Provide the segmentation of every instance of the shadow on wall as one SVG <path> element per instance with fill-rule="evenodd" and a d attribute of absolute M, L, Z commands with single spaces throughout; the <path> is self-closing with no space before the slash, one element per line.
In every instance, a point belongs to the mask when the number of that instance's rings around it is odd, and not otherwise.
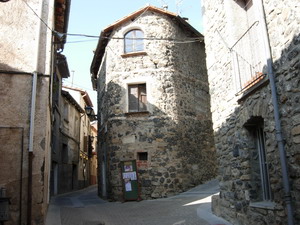
<path fill-rule="evenodd" d="M 266 213 L 262 214 L 261 211 L 249 206 L 250 202 L 260 202 L 266 200 L 270 200 L 284 208 L 284 193 L 282 184 L 280 159 L 277 145 L 271 93 L 270 88 L 268 84 L 259 88 L 241 101 L 239 107 L 235 108 L 233 113 L 226 120 L 215 132 L 215 138 L 218 157 L 220 184 L 220 193 L 219 197 L 213 200 L 213 207 L 214 213 L 234 223 L 248 224 L 253 223 L 253 221 L 271 224 L 280 224 L 287 219 L 284 210 L 271 210 L 266 209 Z M 300 196 L 299 192 L 300 174 L 300 166 L 299 162 L 300 152 L 300 134 L 299 130 L 300 124 L 300 110 L 299 106 L 300 98 L 300 93 L 299 89 L 300 85 L 300 53 L 299 49 L 300 45 L 300 36 L 296 35 L 293 39 L 288 47 L 283 50 L 280 58 L 273 63 L 276 82 L 283 135 L 287 154 L 287 159 L 293 199 L 293 203 L 295 208 L 295 220 L 300 221 Z M 228 204 L 234 206 L 229 208 Z"/>

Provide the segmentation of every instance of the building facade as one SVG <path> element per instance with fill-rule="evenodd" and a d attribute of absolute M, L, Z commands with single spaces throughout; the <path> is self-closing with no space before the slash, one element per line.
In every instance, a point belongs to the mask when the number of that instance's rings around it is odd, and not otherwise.
<path fill-rule="evenodd" d="M 92 143 L 92 139 L 91 122 L 94 118 L 87 114 L 86 109 L 88 107 L 92 108 L 93 106 L 92 102 L 87 92 L 79 88 L 63 86 L 63 91 L 67 91 L 81 109 L 82 110 L 79 117 L 75 116 L 76 126 L 78 127 L 74 128 L 78 131 L 78 137 L 79 153 L 79 158 L 78 165 L 76 169 L 73 170 L 77 170 L 77 188 L 80 189 L 84 188 L 90 185 L 90 159 L 92 156 L 92 149 L 93 151 Z M 71 113 L 68 117 L 72 117 Z"/>
<path fill-rule="evenodd" d="M 90 185 L 94 185 L 98 183 L 98 179 L 97 175 L 98 171 L 97 151 L 97 141 L 98 135 L 97 122 L 95 121 L 91 123 L 91 143 L 92 149 L 91 154 L 89 159 L 90 163 Z"/>
<path fill-rule="evenodd" d="M 203 8 L 208 75 L 210 87 L 212 116 L 219 170 L 218 175 L 220 182 L 220 195 L 213 198 L 213 212 L 236 224 L 295 224 L 300 221 L 299 201 L 300 179 L 299 149 L 300 141 L 300 116 L 299 112 L 300 86 L 299 65 L 300 53 L 300 9 L 299 1 L 276 1 L 248 0 L 211 1 L 203 0 Z"/>
<path fill-rule="evenodd" d="M 214 177 L 216 173 L 215 153 L 213 141 L 208 83 L 206 71 L 203 36 L 182 18 L 166 10 L 148 6 L 129 15 L 103 30 L 97 46 L 91 67 L 92 79 L 94 87 L 98 92 L 98 167 L 100 195 L 117 200 L 121 200 L 125 190 L 122 186 L 123 178 L 120 171 L 121 163 L 128 160 L 136 160 L 138 180 L 142 199 L 166 197 L 186 190 Z"/>
<path fill-rule="evenodd" d="M 58 39 L 53 31 L 66 33 L 70 1 L 64 0 L 36 1 L 26 1 L 18 0 L 1 2 L 0 22 L 2 34 L 0 41 L 1 48 L 0 61 L 0 79 L 1 91 L 0 104 L 1 108 L 0 129 L 0 142 L 1 146 L 0 155 L 0 186 L 6 195 L 0 197 L 6 197 L 10 199 L 10 203 L 5 224 L 11 225 L 20 224 L 43 224 L 49 200 L 50 174 L 52 111 L 52 96 L 54 91 L 51 81 L 59 69 L 57 52 L 62 51 L 66 38 Z"/>

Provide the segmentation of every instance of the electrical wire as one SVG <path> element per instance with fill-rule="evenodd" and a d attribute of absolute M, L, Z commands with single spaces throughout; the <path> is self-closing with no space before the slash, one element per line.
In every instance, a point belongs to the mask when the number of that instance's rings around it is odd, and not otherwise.
<path fill-rule="evenodd" d="M 128 40 L 153 40 L 170 41 L 178 41 L 176 42 L 181 43 L 188 42 L 186 43 L 192 42 L 203 41 L 199 38 L 191 38 L 181 39 L 165 38 L 147 37 L 143 38 L 126 38 Z M 64 33 L 63 33 L 62 34 L 62 35 L 73 36 L 85 37 L 90 38 L 100 38 L 100 37 L 100 36 L 89 35 L 83 34 Z M 105 39 L 112 40 L 122 40 L 126 39 L 124 37 L 102 37 L 101 38 Z"/>
<path fill-rule="evenodd" d="M 94 40 L 82 40 L 72 41 L 68 41 L 66 42 L 67 44 L 78 43 L 88 42 L 97 41 L 97 39 L 92 39 Z"/>
<path fill-rule="evenodd" d="M 68 33 L 61 33 L 54 30 L 50 28 L 48 24 L 42 19 L 28 3 L 24 0 L 22 0 L 26 5 L 34 14 L 47 28 L 48 29 L 55 34 L 60 37 L 65 36 L 86 37 L 84 38 L 94 38 L 99 39 L 100 37 L 99 35 L 80 34 Z M 162 38 L 157 38 L 149 37 L 147 38 L 128 38 L 126 39 L 135 40 L 149 40 L 168 41 L 174 41 L 174 43 L 183 43 L 181 44 L 202 41 L 200 38 L 192 38 L 182 39 Z M 126 38 L 122 37 L 102 37 L 103 38 L 111 40 L 112 39 L 123 40 Z M 139 19 L 148 9 L 150 6 L 146 8 L 142 14 L 137 17 L 133 23 Z M 82 41 L 66 42 L 69 43 L 74 43 L 81 42 L 85 42 L 83 39 Z"/>
<path fill-rule="evenodd" d="M 35 11 L 25 0 L 22 0 L 30 10 L 34 13 L 36 17 L 38 17 L 41 22 L 51 31 L 54 32 L 48 25 Z"/>

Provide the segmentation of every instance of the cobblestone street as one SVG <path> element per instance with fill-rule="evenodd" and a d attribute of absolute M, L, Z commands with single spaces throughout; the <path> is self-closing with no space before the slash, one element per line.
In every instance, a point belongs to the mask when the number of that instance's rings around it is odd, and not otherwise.
<path fill-rule="evenodd" d="M 93 186 L 82 190 L 62 195 L 52 198 L 48 211 L 46 225 L 135 225 L 192 225 L 197 224 L 204 225 L 231 224 L 213 215 L 210 210 L 211 204 L 210 202 L 211 196 L 218 193 L 218 188 L 217 181 L 213 180 L 205 184 L 196 187 L 187 192 L 168 198 L 152 200 L 144 200 L 140 202 L 125 202 L 125 203 L 105 201 L 97 197 L 97 186 Z"/>

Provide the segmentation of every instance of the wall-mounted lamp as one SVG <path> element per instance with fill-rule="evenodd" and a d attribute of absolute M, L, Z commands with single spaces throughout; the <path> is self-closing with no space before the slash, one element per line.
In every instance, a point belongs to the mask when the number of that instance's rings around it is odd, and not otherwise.
<path fill-rule="evenodd" d="M 95 137 L 94 136 L 90 136 L 90 139 L 93 144 L 93 142 Z"/>
<path fill-rule="evenodd" d="M 97 116 L 94 112 L 93 108 L 89 106 L 86 106 L 85 109 L 87 115 L 90 119 L 92 121 L 97 120 Z"/>

